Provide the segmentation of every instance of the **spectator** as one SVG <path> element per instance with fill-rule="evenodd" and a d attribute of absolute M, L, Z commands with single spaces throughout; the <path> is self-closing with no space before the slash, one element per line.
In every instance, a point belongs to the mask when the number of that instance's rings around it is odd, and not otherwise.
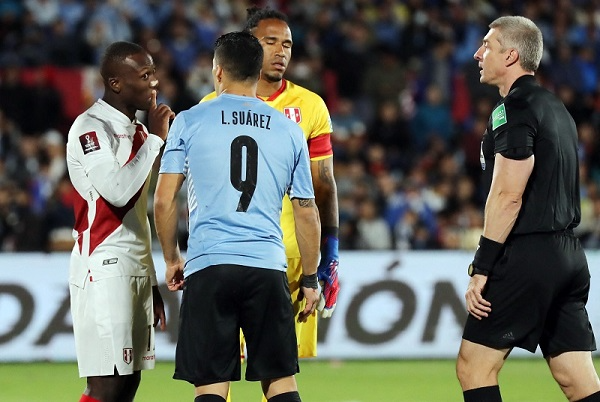
<path fill-rule="evenodd" d="M 471 59 L 489 20 L 501 14 L 523 14 L 536 21 L 544 33 L 546 48 L 537 78 L 560 96 L 585 137 L 581 169 L 589 172 L 588 188 L 600 183 L 600 146 L 586 133 L 600 129 L 600 90 L 598 84 L 600 29 L 595 23 L 599 13 L 587 2 L 457 2 L 384 0 L 376 2 L 274 2 L 290 13 L 296 61 L 289 66 L 289 78 L 321 95 L 332 112 L 336 153 L 335 172 L 340 175 L 344 194 L 339 194 L 344 247 L 354 248 L 359 206 L 366 198 L 374 199 L 383 218 L 391 195 L 375 184 L 384 175 L 400 181 L 417 168 L 427 177 L 420 185 L 423 197 L 432 209 L 439 234 L 425 247 L 459 248 L 470 242 L 464 240 L 465 221 L 476 222 L 473 210 L 483 210 L 485 190 L 479 184 L 481 169 L 479 158 L 482 129 L 499 97 L 496 87 L 479 84 L 480 68 Z M 160 95 L 179 111 L 212 91 L 212 55 L 206 50 L 215 34 L 241 29 L 246 12 L 245 0 L 225 2 L 130 0 L 115 1 L 83 0 L 5 0 L 0 2 L 0 109 L 9 121 L 0 118 L 0 183 L 10 183 L 26 192 L 26 209 L 31 214 L 31 181 L 45 165 L 43 158 L 48 154 L 27 138 L 23 147 L 28 149 L 25 157 L 17 144 L 23 134 L 40 137 L 49 129 L 64 130 L 73 122 L 59 106 L 67 100 L 54 91 L 53 69 L 81 68 L 83 76 L 92 76 L 99 52 L 109 41 L 132 38 L 155 57 L 163 85 Z M 443 177 L 441 160 L 447 153 L 457 160 L 459 173 L 471 176 L 476 189 L 475 202 L 456 206 L 443 189 L 455 187 L 457 178 Z M 439 102 L 434 105 L 426 100 L 429 85 L 437 86 Z M 582 203 L 590 209 L 596 196 L 591 189 L 582 194 Z M 179 233 L 181 240 L 188 236 L 184 218 Z M 84 99 L 81 111 L 102 93 Z M 421 247 L 416 240 L 414 233 L 411 247 Z M 353 104 L 349 113 L 347 99 Z"/>
<path fill-rule="evenodd" d="M 358 210 L 358 219 L 356 224 L 357 230 L 357 248 L 365 250 L 384 250 L 392 248 L 392 235 L 389 227 L 378 211 L 376 203 L 371 199 L 367 198 L 360 203 Z"/>
<path fill-rule="evenodd" d="M 431 84 L 426 88 L 425 96 L 422 102 L 418 103 L 416 113 L 411 122 L 412 141 L 417 151 L 423 152 L 431 143 L 434 138 L 441 139 L 446 146 L 450 145 L 453 140 L 453 127 L 449 105 L 444 98 L 441 88 L 435 84 Z"/>

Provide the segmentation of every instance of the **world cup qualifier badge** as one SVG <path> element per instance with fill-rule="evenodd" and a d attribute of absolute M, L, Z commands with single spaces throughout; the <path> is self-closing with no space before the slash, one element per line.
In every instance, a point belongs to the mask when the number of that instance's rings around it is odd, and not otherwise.
<path fill-rule="evenodd" d="M 100 145 L 95 131 L 91 131 L 80 136 L 79 138 L 84 154 L 88 154 L 89 153 L 100 149 Z"/>

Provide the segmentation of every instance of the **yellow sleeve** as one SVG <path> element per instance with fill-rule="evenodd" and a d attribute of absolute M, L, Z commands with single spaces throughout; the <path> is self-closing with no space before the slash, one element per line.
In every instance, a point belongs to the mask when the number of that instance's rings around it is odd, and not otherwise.
<path fill-rule="evenodd" d="M 309 139 L 317 137 L 324 134 L 331 134 L 333 131 L 331 120 L 327 107 L 324 101 L 320 96 L 316 95 L 314 100 L 311 104 L 313 109 L 309 115 L 311 118 L 311 123 L 312 129 L 309 135 Z"/>

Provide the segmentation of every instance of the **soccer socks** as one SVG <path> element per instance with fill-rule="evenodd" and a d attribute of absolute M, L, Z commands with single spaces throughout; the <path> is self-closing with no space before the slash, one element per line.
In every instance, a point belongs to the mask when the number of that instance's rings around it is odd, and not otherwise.
<path fill-rule="evenodd" d="M 91 396 L 83 394 L 80 399 L 79 402 L 100 402 L 100 401 L 96 399 L 91 397 Z"/>
<path fill-rule="evenodd" d="M 227 400 L 218 395 L 214 394 L 204 394 L 195 397 L 194 402 L 223 402 Z"/>
<path fill-rule="evenodd" d="M 464 392 L 463 393 L 464 402 L 502 402 L 499 386 L 495 385 L 496 386 L 490 386 L 472 389 Z"/>
<path fill-rule="evenodd" d="M 301 402 L 301 400 L 298 392 L 296 391 L 292 391 L 294 392 L 288 392 L 280 394 L 279 394 L 268 399 L 268 402 Z"/>
<path fill-rule="evenodd" d="M 576 402 L 600 402 L 600 391 L 599 391 L 582 399 Z"/>

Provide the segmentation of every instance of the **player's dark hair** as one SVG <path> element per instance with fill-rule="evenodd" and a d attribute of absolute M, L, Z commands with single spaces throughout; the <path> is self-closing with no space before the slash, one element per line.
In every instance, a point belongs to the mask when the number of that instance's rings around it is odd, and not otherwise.
<path fill-rule="evenodd" d="M 145 52 L 144 48 L 137 44 L 130 42 L 121 41 L 113 43 L 107 47 L 103 55 L 100 66 L 100 73 L 104 80 L 106 80 L 115 74 L 114 70 L 117 65 L 121 63 L 129 56 Z"/>
<path fill-rule="evenodd" d="M 273 9 L 269 8 L 260 8 L 256 6 L 247 9 L 247 19 L 244 31 L 250 32 L 257 27 L 260 21 L 267 19 L 277 19 L 289 24 L 287 16 L 283 13 Z"/>
<path fill-rule="evenodd" d="M 242 31 L 240 32 L 232 32 L 222 35 L 216 40 L 214 52 L 216 63 L 222 67 L 235 81 L 245 81 L 250 79 L 257 80 L 261 71 L 263 60 L 263 49 L 258 39 L 248 32 Z"/>

